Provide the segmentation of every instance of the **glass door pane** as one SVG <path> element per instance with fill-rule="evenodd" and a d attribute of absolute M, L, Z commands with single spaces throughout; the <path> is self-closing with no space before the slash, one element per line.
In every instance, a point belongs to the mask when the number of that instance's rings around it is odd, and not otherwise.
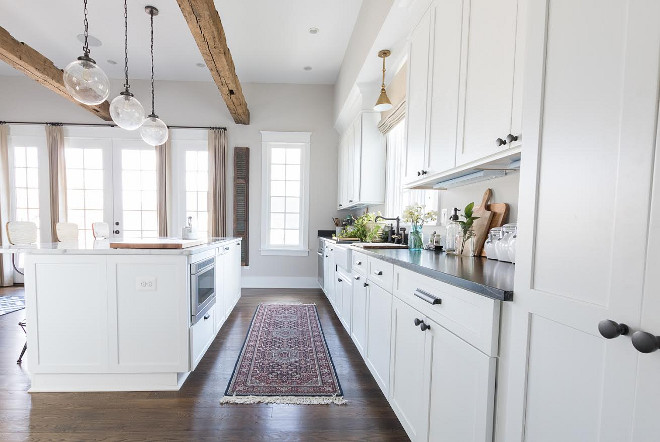
<path fill-rule="evenodd" d="M 113 230 L 120 232 L 114 236 L 126 239 L 143 238 L 158 238 L 157 196 L 156 159 L 155 148 L 141 142 L 116 140 L 114 150 L 114 221 Z"/>

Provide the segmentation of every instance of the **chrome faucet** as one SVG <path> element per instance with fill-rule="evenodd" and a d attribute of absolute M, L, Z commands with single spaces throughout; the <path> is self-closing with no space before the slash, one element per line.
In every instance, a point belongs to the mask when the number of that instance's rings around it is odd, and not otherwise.
<path fill-rule="evenodd" d="M 388 218 L 381 216 L 383 215 L 379 215 L 375 217 L 374 222 L 378 222 L 380 219 L 385 220 L 392 221 L 396 221 L 396 225 L 395 234 L 393 237 L 394 243 L 396 243 L 398 239 L 402 239 L 400 235 L 400 217 L 392 218 Z"/>

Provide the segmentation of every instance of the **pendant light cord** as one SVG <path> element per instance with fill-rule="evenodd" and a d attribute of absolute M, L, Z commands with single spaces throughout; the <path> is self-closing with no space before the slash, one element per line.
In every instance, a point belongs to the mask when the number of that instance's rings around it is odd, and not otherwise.
<path fill-rule="evenodd" d="M 124 70 L 125 78 L 125 91 L 128 95 L 130 86 L 129 83 L 128 59 L 128 35 L 127 31 L 128 27 L 127 14 L 127 0 L 124 0 L 124 11 L 125 33 L 125 66 Z"/>
<path fill-rule="evenodd" d="M 150 13 L 151 35 L 151 44 L 150 48 L 151 54 L 151 74 L 152 104 L 152 109 L 151 116 L 155 116 L 155 105 L 154 70 L 154 29 L 153 24 L 154 14 L 152 10 Z"/>
<path fill-rule="evenodd" d="M 84 0 L 84 41 L 83 50 L 85 57 L 89 57 L 90 52 L 88 42 L 88 17 L 87 0 Z"/>

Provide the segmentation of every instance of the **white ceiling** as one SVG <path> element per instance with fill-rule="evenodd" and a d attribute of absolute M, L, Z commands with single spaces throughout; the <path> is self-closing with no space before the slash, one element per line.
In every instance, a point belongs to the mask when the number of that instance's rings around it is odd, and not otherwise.
<path fill-rule="evenodd" d="M 333 84 L 337 77 L 361 4 L 363 0 L 215 0 L 225 31 L 228 44 L 241 82 L 270 83 L 312 83 Z M 144 5 L 153 4 L 161 13 L 154 19 L 156 80 L 197 81 L 213 81 L 205 65 L 201 68 L 195 65 L 203 60 L 175 0 L 145 0 L 138 2 L 131 0 L 129 4 L 129 66 L 131 78 L 147 79 L 150 75 L 149 46 L 149 17 L 144 11 Z M 6 29 L 17 39 L 31 46 L 52 60 L 56 66 L 63 68 L 82 53 L 82 44 L 76 39 L 82 30 L 82 0 L 0 0 L 0 25 Z M 111 78 L 123 78 L 123 2 L 119 0 L 89 2 L 89 33 L 102 41 L 102 47 L 91 47 L 91 55 Z M 16 71 L 0 61 L 0 75 L 21 75 Z M 320 32 L 313 36 L 307 31 L 311 27 L 319 28 Z M 116 60 L 116 65 L 108 64 L 107 59 Z M 312 66 L 312 71 L 304 71 L 304 66 Z"/>

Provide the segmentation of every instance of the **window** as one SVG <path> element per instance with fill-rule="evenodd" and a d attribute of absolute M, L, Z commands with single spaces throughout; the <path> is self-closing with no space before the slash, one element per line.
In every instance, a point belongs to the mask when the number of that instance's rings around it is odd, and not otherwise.
<path fill-rule="evenodd" d="M 208 169 L 208 148 L 204 146 L 203 150 L 194 150 L 190 149 L 185 151 L 185 207 L 186 219 L 192 218 L 192 225 L 197 230 L 199 238 L 206 238 L 208 235 L 208 211 L 207 207 L 208 197 L 208 184 L 209 180 Z"/>
<path fill-rule="evenodd" d="M 36 224 L 38 229 L 37 238 L 40 238 L 39 227 L 40 229 L 39 204 L 39 190 L 38 149 L 36 146 L 16 145 L 13 149 L 13 180 L 15 201 L 14 208 L 14 220 L 19 221 L 30 221 Z"/>
<path fill-rule="evenodd" d="M 438 194 L 436 190 L 403 189 L 403 178 L 405 175 L 405 154 L 406 156 L 405 120 L 402 120 L 393 127 L 386 135 L 387 154 L 386 175 L 386 190 L 385 213 L 389 216 L 401 216 L 405 207 L 415 204 L 420 204 L 425 206 L 425 211 L 436 211 L 438 207 Z"/>
<path fill-rule="evenodd" d="M 122 147 L 121 152 L 122 211 L 123 219 L 123 238 L 158 238 L 157 199 L 156 156 L 154 148 L 132 148 Z"/>
<path fill-rule="evenodd" d="M 261 251 L 262 255 L 291 255 L 306 256 L 308 252 L 309 158 L 311 132 L 268 132 L 262 131 L 262 178 L 263 176 Z"/>
<path fill-rule="evenodd" d="M 84 245 L 93 243 L 92 223 L 104 221 L 104 192 L 103 185 L 104 176 L 103 149 L 99 147 L 74 147 L 66 146 L 65 151 L 65 156 L 67 183 L 67 221 L 78 225 L 79 231 L 79 244 Z"/>

